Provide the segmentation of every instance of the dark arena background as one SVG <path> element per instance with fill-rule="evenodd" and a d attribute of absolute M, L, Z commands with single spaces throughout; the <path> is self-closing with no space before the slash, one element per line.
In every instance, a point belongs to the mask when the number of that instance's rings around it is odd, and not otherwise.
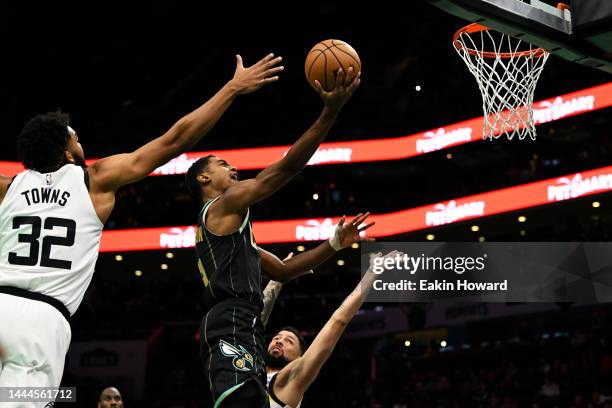
<path fill-rule="evenodd" d="M 9 175 L 17 159 L 15 139 L 24 123 L 34 115 L 58 109 L 70 113 L 88 159 L 131 151 L 161 134 L 176 120 L 202 103 L 233 76 L 236 52 L 250 65 L 271 51 L 283 57 L 285 69 L 278 82 L 255 93 L 239 97 L 217 125 L 192 152 L 245 149 L 244 162 L 256 162 L 263 147 L 290 146 L 319 114 L 322 103 L 305 79 L 303 65 L 307 52 L 316 42 L 333 37 L 348 42 L 358 51 L 363 65 L 362 84 L 339 117 L 326 141 L 334 143 L 281 191 L 250 209 L 255 228 L 260 221 L 299 220 L 303 227 L 295 237 L 267 235 L 260 246 L 280 256 L 317 246 L 329 219 L 371 210 L 373 222 L 381 215 L 430 205 L 432 211 L 452 211 L 456 199 L 486 192 L 491 201 L 500 189 L 547 180 L 553 186 L 577 183 L 591 176 L 610 173 L 612 146 L 612 77 L 608 73 L 551 56 L 534 93 L 539 116 L 537 141 L 499 139 L 492 142 L 473 134 L 471 143 L 423 144 L 403 155 L 400 142 L 371 147 L 376 159 L 359 160 L 353 142 L 420 135 L 424 139 L 461 137 L 469 126 L 459 123 L 482 116 L 482 101 L 475 81 L 451 45 L 452 34 L 466 22 L 420 0 L 400 6 L 394 3 L 284 4 L 282 12 L 275 4 L 216 6 L 171 3 L 113 6 L 105 3 L 2 6 L 0 29 L 2 41 L 0 87 L 0 173 Z M 570 303 L 365 303 L 303 400 L 302 407 L 612 407 L 612 307 L 608 304 L 577 305 Z M 82 305 L 71 321 L 73 339 L 61 385 L 77 387 L 78 403 L 55 406 L 95 407 L 102 388 L 112 385 L 121 390 L 126 407 L 206 407 L 204 378 L 198 355 L 202 284 L 188 236 L 201 206 L 187 194 L 179 164 L 119 191 L 115 209 L 108 223 L 94 277 Z M 515 192 L 523 207 L 450 222 L 424 221 L 408 212 L 404 223 L 391 236 L 380 228 L 378 241 L 608 241 L 612 240 L 611 185 L 601 190 L 538 202 L 520 188 Z M 283 288 L 267 329 L 268 335 L 288 324 L 299 328 L 310 341 L 360 278 L 360 247 L 345 249 L 310 275 L 293 281 Z M 137 250 L 147 228 L 157 228 L 157 248 Z M 241 171 L 241 179 L 255 176 L 259 167 Z M 116 231 L 117 242 L 106 237 Z"/>

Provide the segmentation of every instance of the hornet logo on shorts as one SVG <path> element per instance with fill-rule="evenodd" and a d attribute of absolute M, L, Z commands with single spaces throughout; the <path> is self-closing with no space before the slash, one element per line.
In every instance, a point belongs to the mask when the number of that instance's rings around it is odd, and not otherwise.
<path fill-rule="evenodd" d="M 250 371 L 254 363 L 253 356 L 249 353 L 239 344 L 237 348 L 221 339 L 219 345 L 222 354 L 228 357 L 233 357 L 232 363 L 235 368 L 241 371 Z"/>

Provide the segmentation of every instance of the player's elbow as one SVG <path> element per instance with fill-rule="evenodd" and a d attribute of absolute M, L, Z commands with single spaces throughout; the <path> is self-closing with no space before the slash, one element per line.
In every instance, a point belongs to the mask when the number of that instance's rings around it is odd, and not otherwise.
<path fill-rule="evenodd" d="M 331 321 L 330 319 L 332 326 L 333 324 L 334 328 L 339 329 L 343 331 L 349 323 L 351 319 L 341 313 L 335 312 L 332 316 Z"/>
<path fill-rule="evenodd" d="M 290 270 L 286 263 L 280 262 L 272 266 L 267 267 L 263 269 L 264 274 L 270 279 L 277 282 L 284 283 L 282 284 L 289 282 L 291 279 L 291 275 Z"/>
<path fill-rule="evenodd" d="M 293 279 L 296 275 L 296 271 L 289 265 L 283 262 L 279 265 L 279 268 L 278 279 L 274 279 L 277 281 L 283 283 L 287 283 Z"/>
<path fill-rule="evenodd" d="M 283 284 L 285 284 L 291 281 L 292 279 L 292 277 L 286 274 L 278 274 L 277 276 L 271 277 L 274 280 Z"/>

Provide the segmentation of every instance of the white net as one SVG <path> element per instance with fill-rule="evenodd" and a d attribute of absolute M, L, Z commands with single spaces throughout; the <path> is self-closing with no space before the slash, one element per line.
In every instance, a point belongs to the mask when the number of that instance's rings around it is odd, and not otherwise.
<path fill-rule="evenodd" d="M 533 99 L 537 82 L 549 56 L 547 51 L 505 34 L 491 30 L 473 23 L 459 31 L 454 40 L 455 48 L 476 79 L 482 95 L 484 116 L 483 138 L 493 139 L 505 135 L 510 139 L 516 136 L 521 140 L 528 136 L 535 141 L 536 133 L 533 117 Z"/>

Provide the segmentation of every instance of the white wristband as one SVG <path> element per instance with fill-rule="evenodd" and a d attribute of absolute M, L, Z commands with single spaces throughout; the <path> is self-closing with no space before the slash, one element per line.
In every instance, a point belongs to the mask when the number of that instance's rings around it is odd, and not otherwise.
<path fill-rule="evenodd" d="M 332 237 L 329 238 L 329 243 L 330 245 L 336 252 L 342 249 L 340 239 L 339 233 L 341 229 L 337 226 Z"/>
<path fill-rule="evenodd" d="M 328 241 L 330 245 L 336 252 L 342 249 L 340 235 L 344 221 L 344 216 L 339 223 L 335 227 L 333 235 L 329 238 L 329 241 Z"/>
<path fill-rule="evenodd" d="M 330 245 L 336 252 L 342 249 L 339 238 L 335 236 L 331 238 L 328 241 Z"/>

